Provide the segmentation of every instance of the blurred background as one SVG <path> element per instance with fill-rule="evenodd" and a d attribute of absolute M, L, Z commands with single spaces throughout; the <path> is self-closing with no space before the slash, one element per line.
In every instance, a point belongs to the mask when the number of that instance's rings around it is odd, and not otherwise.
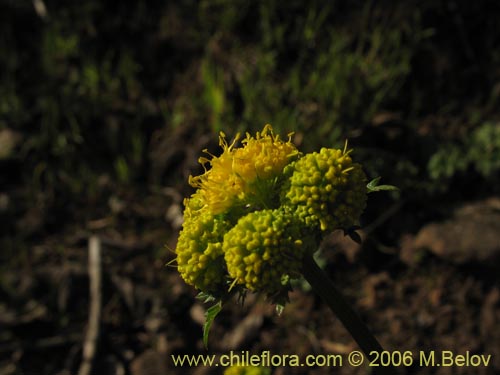
<path fill-rule="evenodd" d="M 174 368 L 170 354 L 223 354 L 231 350 L 270 351 L 274 354 L 346 354 L 357 346 L 325 305 L 302 283 L 297 283 L 283 314 L 278 317 L 266 300 L 250 294 L 244 305 L 227 304 L 213 325 L 208 352 L 201 343 L 205 305 L 195 299 L 196 291 L 181 280 L 174 267 L 168 267 L 182 221 L 182 199 L 192 193 L 187 178 L 203 171 L 197 161 L 204 148 L 217 155 L 219 131 L 231 138 L 238 132 L 255 132 L 269 122 L 283 138 L 292 131 L 300 151 L 309 152 L 324 147 L 342 147 L 346 138 L 371 179 L 382 175 L 382 183 L 397 185 L 401 191 L 371 194 L 363 220 L 362 247 L 334 232 L 318 255 L 323 266 L 387 350 L 436 351 L 493 355 L 489 367 L 406 368 L 411 374 L 496 374 L 500 372 L 500 81 L 500 4 L 495 1 L 253 1 L 245 0 L 114 1 L 0 0 L 0 374 L 76 374 L 81 366 L 83 344 L 89 319 L 88 238 L 98 234 L 102 245 L 102 312 L 92 374 L 222 374 L 219 367 Z M 274 368 L 272 374 L 369 374 L 368 368 Z"/>

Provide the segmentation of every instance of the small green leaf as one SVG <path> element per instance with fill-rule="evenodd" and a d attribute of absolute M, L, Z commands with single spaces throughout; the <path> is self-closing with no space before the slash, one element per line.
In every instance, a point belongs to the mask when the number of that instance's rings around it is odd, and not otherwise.
<path fill-rule="evenodd" d="M 367 185 L 368 190 L 371 190 L 375 188 L 378 184 L 381 178 L 380 176 L 371 180 Z"/>
<path fill-rule="evenodd" d="M 222 308 L 222 301 L 219 300 L 216 304 L 207 309 L 206 313 L 205 314 L 205 322 L 203 326 L 203 342 L 206 349 L 208 349 L 208 337 L 211 326 L 215 318 L 221 310 Z"/>
<path fill-rule="evenodd" d="M 203 303 L 206 303 L 215 301 L 216 299 L 214 296 L 208 293 L 202 292 L 200 292 L 196 297 L 196 299 L 203 301 Z"/>
<path fill-rule="evenodd" d="M 380 191 L 397 191 L 400 190 L 396 187 L 392 185 L 378 185 L 379 181 L 380 181 L 381 177 L 377 177 L 371 181 L 367 184 L 368 193 Z"/>

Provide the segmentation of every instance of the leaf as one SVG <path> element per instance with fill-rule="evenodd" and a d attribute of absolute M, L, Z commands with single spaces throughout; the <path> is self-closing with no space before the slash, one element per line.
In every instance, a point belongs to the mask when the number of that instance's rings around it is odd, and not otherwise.
<path fill-rule="evenodd" d="M 367 185 L 368 193 L 380 191 L 397 191 L 400 190 L 396 187 L 392 185 L 378 185 L 379 181 L 380 181 L 381 177 L 377 177 L 369 182 Z"/>
<path fill-rule="evenodd" d="M 222 308 L 222 301 L 219 300 L 216 304 L 207 309 L 207 310 L 205 314 L 205 318 L 206 320 L 203 326 L 203 342 L 206 349 L 208 349 L 208 337 L 210 329 L 215 318 L 221 310 Z"/>
<path fill-rule="evenodd" d="M 196 299 L 203 301 L 203 303 L 206 303 L 211 302 L 216 300 L 216 298 L 212 295 L 208 293 L 203 292 L 199 292 L 197 296 L 196 295 Z"/>

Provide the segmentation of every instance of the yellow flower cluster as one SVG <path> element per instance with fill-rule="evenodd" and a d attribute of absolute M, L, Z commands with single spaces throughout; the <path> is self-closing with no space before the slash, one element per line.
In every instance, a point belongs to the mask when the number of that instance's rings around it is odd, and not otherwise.
<path fill-rule="evenodd" d="M 246 138 L 242 140 L 243 148 L 234 148 L 237 138 L 229 145 L 221 132 L 219 143 L 224 152 L 219 156 L 209 159 L 202 157 L 199 162 L 203 164 L 209 163 L 210 167 L 202 176 L 190 177 L 190 184 L 201 192 L 204 196 L 206 203 L 214 214 L 224 213 L 235 206 L 251 205 L 260 206 L 272 203 L 272 198 L 269 193 L 276 182 L 276 178 L 282 175 L 283 169 L 288 163 L 300 154 L 290 139 L 286 142 L 280 140 L 279 135 L 274 135 L 271 125 L 266 125 L 262 132 L 257 132 L 255 138 L 247 133 Z"/>
<path fill-rule="evenodd" d="M 238 137 L 229 145 L 222 133 L 219 140 L 223 150 L 221 157 L 200 158 L 201 163 L 209 163 L 211 168 L 198 177 L 190 177 L 190 183 L 198 189 L 190 198 L 185 200 L 184 222 L 176 247 L 178 270 L 185 281 L 202 291 L 213 294 L 222 294 L 229 289 L 228 282 L 231 278 L 224 260 L 223 237 L 239 218 L 254 210 L 279 205 L 279 180 L 286 165 L 299 156 L 299 152 L 289 138 L 286 142 L 274 134 L 270 125 L 266 125 L 254 138 L 248 134 L 242 141 L 243 147 L 235 147 Z"/>
<path fill-rule="evenodd" d="M 225 234 L 223 244 L 224 257 L 230 277 L 236 284 L 243 285 L 251 291 L 265 291 L 270 294 L 277 294 L 288 286 L 289 280 L 300 277 L 300 273 L 303 255 L 312 241 L 308 236 L 303 236 L 301 232 L 301 225 L 292 214 L 286 213 L 284 209 L 254 211 L 241 218 L 236 225 Z"/>
<path fill-rule="evenodd" d="M 289 166 L 287 173 L 291 174 L 284 196 L 283 203 L 295 209 L 296 214 L 307 226 L 318 227 L 323 231 L 331 232 L 336 229 L 352 227 L 359 224 L 359 218 L 365 207 L 367 198 L 366 177 L 359 164 L 353 163 L 348 151 L 322 148 L 319 153 L 315 152 L 308 154 Z"/>
<path fill-rule="evenodd" d="M 226 368 L 224 372 L 224 375 L 270 375 L 270 369 L 265 367 L 257 366 L 248 366 L 237 365 Z"/>
<path fill-rule="evenodd" d="M 204 292 L 221 297 L 234 287 L 281 297 L 288 292 L 290 280 L 300 276 L 303 256 L 308 251 L 314 251 L 318 246 L 321 233 L 340 228 L 345 229 L 357 224 L 366 203 L 366 178 L 359 164 L 353 163 L 347 151 L 322 148 L 319 152 L 301 155 L 290 139 L 284 141 L 274 134 L 270 125 L 266 125 L 254 138 L 248 134 L 242 141 L 242 147 L 236 147 L 237 137 L 231 144 L 227 143 L 225 136 L 221 134 L 220 141 L 223 151 L 220 157 L 200 158 L 200 163 L 211 165 L 202 175 L 190 178 L 190 183 L 198 189 L 190 198 L 185 200 L 184 222 L 176 247 L 178 269 L 184 280 Z"/>

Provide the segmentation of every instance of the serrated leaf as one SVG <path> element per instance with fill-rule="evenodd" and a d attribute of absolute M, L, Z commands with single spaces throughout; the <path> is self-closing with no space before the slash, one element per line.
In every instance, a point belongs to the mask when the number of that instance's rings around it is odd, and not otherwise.
<path fill-rule="evenodd" d="M 208 349 L 208 338 L 210 329 L 215 318 L 221 310 L 222 308 L 222 301 L 217 301 L 219 302 L 207 309 L 207 310 L 205 314 L 205 322 L 203 326 L 203 342 L 206 349 Z"/>
<path fill-rule="evenodd" d="M 395 191 L 399 190 L 398 188 L 392 185 L 378 185 L 379 181 L 380 181 L 381 177 L 377 177 L 370 181 L 367 185 L 367 187 L 368 193 L 380 191 Z"/>

